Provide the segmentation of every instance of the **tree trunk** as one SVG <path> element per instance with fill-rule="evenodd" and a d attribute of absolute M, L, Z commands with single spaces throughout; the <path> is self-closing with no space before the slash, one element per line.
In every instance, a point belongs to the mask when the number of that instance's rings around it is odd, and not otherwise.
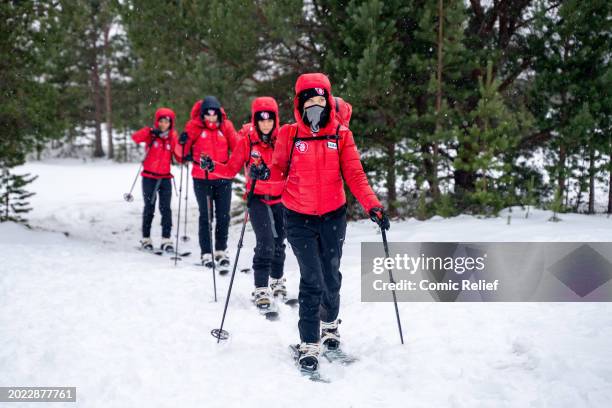
<path fill-rule="evenodd" d="M 106 123 L 108 147 L 108 158 L 113 160 L 114 156 L 113 131 L 112 126 L 112 105 L 111 82 L 110 49 L 109 34 L 111 26 L 110 21 L 104 31 L 104 51 L 106 59 L 105 70 L 105 103 Z"/>
<path fill-rule="evenodd" d="M 395 167 L 396 163 L 395 156 L 395 143 L 390 142 L 386 144 L 386 152 L 387 156 L 386 165 L 386 183 L 388 194 L 387 198 L 388 204 L 388 212 L 390 216 L 397 216 L 397 210 L 395 204 L 397 199 Z"/>
<path fill-rule="evenodd" d="M 91 90 L 92 99 L 94 107 L 94 119 L 95 135 L 93 157 L 104 157 L 104 151 L 102 145 L 102 133 L 101 129 L 102 117 L 102 104 L 101 87 L 99 73 L 97 40 L 98 34 L 95 15 L 92 11 L 91 20 L 91 28 L 90 40 L 92 49 L 91 50 L 91 55 L 90 66 L 91 72 L 90 74 Z"/>
<path fill-rule="evenodd" d="M 595 150 L 591 145 L 590 152 L 589 177 L 589 193 L 588 214 L 594 214 L 595 188 Z"/>
<path fill-rule="evenodd" d="M 442 92 L 443 53 L 443 29 L 444 15 L 443 0 L 438 0 L 438 27 L 437 78 L 436 107 L 436 117 L 435 134 L 438 135 L 441 129 L 441 118 Z M 437 200 L 439 196 L 439 189 L 437 173 L 438 155 L 438 144 L 436 140 L 433 141 L 433 155 L 432 160 L 433 168 L 429 180 L 431 194 L 433 199 Z"/>
<path fill-rule="evenodd" d="M 559 149 L 558 175 L 558 182 L 559 196 L 562 197 L 565 189 L 565 172 L 566 152 L 565 145 L 561 145 Z"/>

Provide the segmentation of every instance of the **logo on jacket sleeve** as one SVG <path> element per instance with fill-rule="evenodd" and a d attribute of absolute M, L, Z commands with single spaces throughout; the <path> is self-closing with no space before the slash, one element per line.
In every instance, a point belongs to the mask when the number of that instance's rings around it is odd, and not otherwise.
<path fill-rule="evenodd" d="M 302 141 L 299 141 L 295 142 L 295 147 L 297 151 L 301 153 L 305 153 L 308 149 L 308 145 L 306 142 Z"/>

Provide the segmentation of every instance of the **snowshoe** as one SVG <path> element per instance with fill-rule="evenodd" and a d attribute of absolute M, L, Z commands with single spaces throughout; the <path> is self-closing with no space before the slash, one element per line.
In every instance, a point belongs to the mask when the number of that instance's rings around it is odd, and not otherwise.
<path fill-rule="evenodd" d="M 290 345 L 290 350 L 292 351 L 294 360 L 301 374 L 312 381 L 329 383 L 330 381 L 322 376 L 318 370 L 319 366 L 318 354 L 319 354 L 319 343 L 302 343 L 295 345 Z"/>
<path fill-rule="evenodd" d="M 163 239 L 161 244 L 160 247 L 161 250 L 166 253 L 174 254 L 175 252 L 174 246 L 171 239 Z"/>
<path fill-rule="evenodd" d="M 140 242 L 140 247 L 138 247 L 138 249 L 144 252 L 145 252 L 157 255 L 161 255 L 164 253 L 160 250 L 156 250 L 153 245 L 152 240 L 149 238 L 143 238 Z"/>
<path fill-rule="evenodd" d="M 321 322 L 321 340 L 324 351 L 320 354 L 330 362 L 336 362 L 345 365 L 349 365 L 359 360 L 355 357 L 346 353 L 340 348 L 340 335 L 338 330 L 338 326 L 341 322 L 340 318 L 332 322 Z"/>
<path fill-rule="evenodd" d="M 212 269 L 214 265 L 213 261 L 212 254 L 208 253 L 206 254 L 202 254 L 201 257 L 201 261 L 200 265 Z"/>
<path fill-rule="evenodd" d="M 282 278 L 274 279 L 275 278 L 270 279 L 270 288 L 273 296 L 276 297 L 286 297 L 287 295 L 286 282 L 286 278 L 284 277 L 280 277 Z"/>
<path fill-rule="evenodd" d="M 216 267 L 219 272 L 220 275 L 224 275 L 228 273 L 230 268 L 230 262 L 228 254 L 229 253 L 225 250 L 217 250 L 219 251 L 215 251 L 215 257 Z"/>
<path fill-rule="evenodd" d="M 339 348 L 340 344 L 340 337 L 338 329 L 338 326 L 341 320 L 337 319 L 331 322 L 321 322 L 321 343 L 325 346 L 327 350 L 335 350 Z"/>
<path fill-rule="evenodd" d="M 276 320 L 278 317 L 278 311 L 276 306 L 272 300 L 270 294 L 270 290 L 266 286 L 261 288 L 256 288 L 252 294 L 253 298 L 253 302 L 257 308 L 260 314 L 264 315 L 268 320 Z"/>

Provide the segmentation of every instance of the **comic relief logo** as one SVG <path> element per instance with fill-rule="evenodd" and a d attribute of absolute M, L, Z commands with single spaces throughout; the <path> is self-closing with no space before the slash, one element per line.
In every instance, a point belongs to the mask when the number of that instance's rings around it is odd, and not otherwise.
<path fill-rule="evenodd" d="M 306 142 L 302 141 L 298 141 L 295 143 L 295 147 L 299 153 L 305 153 L 308 149 L 308 145 Z"/>
<path fill-rule="evenodd" d="M 323 94 L 324 96 L 324 90 L 321 88 L 315 88 L 315 90 L 317 93 L 317 94 L 322 96 Z"/>
<path fill-rule="evenodd" d="M 262 120 L 266 120 L 270 118 L 270 116 L 268 112 L 264 111 L 262 111 L 260 117 L 261 115 Z"/>

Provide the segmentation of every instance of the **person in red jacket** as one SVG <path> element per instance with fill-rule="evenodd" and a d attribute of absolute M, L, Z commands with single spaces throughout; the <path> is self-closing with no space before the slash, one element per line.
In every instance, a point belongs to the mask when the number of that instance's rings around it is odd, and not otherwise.
<path fill-rule="evenodd" d="M 253 299 L 258 309 L 265 310 L 270 309 L 272 296 L 287 296 L 286 281 L 283 274 L 285 255 L 285 232 L 283 208 L 280 204 L 284 181 L 260 180 L 255 184 L 254 193 L 248 205 L 249 214 L 257 242 L 254 250 L 253 265 L 255 290 L 253 294 Z M 279 111 L 277 103 L 272 97 L 258 97 L 253 100 L 251 108 L 251 122 L 244 125 L 239 132 L 241 139 L 227 163 L 219 163 L 208 157 L 202 159 L 202 164 L 210 173 L 220 177 L 231 179 L 244 167 L 247 181 L 246 192 L 250 191 L 252 183 L 251 173 L 256 172 L 259 160 L 255 161 L 253 154 L 265 162 L 271 163 L 275 143 L 279 128 Z"/>
<path fill-rule="evenodd" d="M 175 151 L 182 159 L 193 160 L 192 173 L 194 184 L 194 189 L 199 209 L 199 242 L 201 250 L 201 261 L 204 266 L 212 268 L 215 261 L 221 273 L 228 271 L 230 262 L 227 246 L 232 188 L 232 181 L 211 173 L 201 168 L 200 163 L 201 157 L 207 156 L 221 163 L 228 162 L 230 151 L 234 150 L 238 143 L 238 136 L 232 123 L 228 118 L 217 98 L 213 96 L 207 96 L 202 100 L 198 101 L 193 105 L 190 119 L 187 123 Z M 209 234 L 209 213 L 207 197 L 210 197 L 216 221 L 214 246 L 215 246 L 214 261 Z"/>
<path fill-rule="evenodd" d="M 170 179 L 173 177 L 170 171 L 173 152 L 177 142 L 177 135 L 174 129 L 175 123 L 175 113 L 169 108 L 160 108 L 155 113 L 155 124 L 153 128 L 145 127 L 139 130 L 131 136 L 135 143 L 146 143 L 146 155 L 143 161 L 142 182 L 142 188 L 144 200 L 144 206 L 142 224 L 142 236 L 141 245 L 143 249 L 153 250 L 153 243 L 150 237 L 151 226 L 155 211 L 155 203 L 159 195 L 159 208 L 161 215 L 162 234 L 161 249 L 170 252 L 175 251 L 171 240 L 172 218 L 171 207 L 172 187 Z"/>
<path fill-rule="evenodd" d="M 359 154 L 351 131 L 340 123 L 337 117 L 329 79 L 322 73 L 301 74 L 295 85 L 294 114 L 297 123 L 283 126 L 280 130 L 274 151 L 271 168 L 271 180 L 286 179 L 281 201 L 285 208 L 286 217 L 287 238 L 298 261 L 301 276 L 299 290 L 299 328 L 301 343 L 298 349 L 300 353 L 299 360 L 302 369 L 317 370 L 320 342 L 329 349 L 338 349 L 340 342 L 338 329 L 340 298 L 339 293 L 342 277 L 339 269 L 346 228 L 346 199 L 344 189 L 345 182 L 370 217 L 383 228 L 388 229 L 389 223 L 381 204 L 372 190 L 362 167 Z"/>

